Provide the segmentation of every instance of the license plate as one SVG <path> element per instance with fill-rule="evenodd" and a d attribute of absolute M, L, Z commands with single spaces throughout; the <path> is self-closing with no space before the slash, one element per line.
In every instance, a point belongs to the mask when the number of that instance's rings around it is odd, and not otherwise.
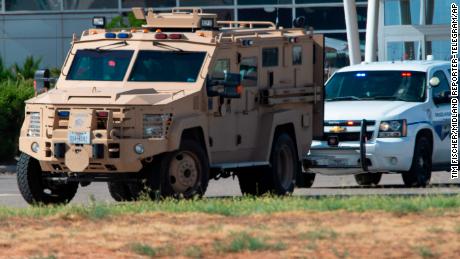
<path fill-rule="evenodd" d="M 341 167 L 348 166 L 348 161 L 345 159 L 329 159 L 329 166 L 332 167 Z"/>
<path fill-rule="evenodd" d="M 68 136 L 68 140 L 69 144 L 90 144 L 90 133 L 88 132 L 69 132 Z"/>

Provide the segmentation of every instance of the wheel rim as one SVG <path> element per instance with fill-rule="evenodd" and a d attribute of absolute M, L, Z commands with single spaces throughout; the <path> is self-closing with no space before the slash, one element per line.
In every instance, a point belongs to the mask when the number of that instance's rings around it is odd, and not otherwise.
<path fill-rule="evenodd" d="M 199 160 L 197 156 L 190 152 L 184 151 L 178 153 L 172 158 L 169 170 L 169 181 L 175 193 L 186 193 L 194 190 L 199 183 L 201 168 Z"/>
<path fill-rule="evenodd" d="M 278 177 L 282 186 L 284 189 L 288 189 L 292 183 L 294 167 L 292 161 L 293 154 L 291 149 L 287 145 L 283 145 L 280 149 L 277 155 L 277 169 L 276 167 Z"/>

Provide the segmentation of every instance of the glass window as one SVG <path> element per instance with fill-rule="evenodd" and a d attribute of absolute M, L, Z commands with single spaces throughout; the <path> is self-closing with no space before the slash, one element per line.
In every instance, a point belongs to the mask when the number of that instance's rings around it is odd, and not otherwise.
<path fill-rule="evenodd" d="M 298 4 L 302 4 L 319 3 L 343 3 L 343 0 L 295 0 L 295 3 Z M 356 0 L 356 2 L 368 2 L 365 0 Z"/>
<path fill-rule="evenodd" d="M 234 0 L 180 0 L 180 6 L 211 6 L 228 5 L 232 5 L 234 4 Z"/>
<path fill-rule="evenodd" d="M 248 57 L 246 58 L 242 58 L 240 65 L 240 74 L 242 78 L 242 84 L 245 86 L 253 86 L 257 85 L 258 72 L 257 71 L 257 58 L 255 57 Z"/>
<path fill-rule="evenodd" d="M 432 41 L 427 41 L 425 46 L 426 50 L 426 55 L 431 55 L 433 56 L 435 60 L 450 60 L 450 44 L 449 40 L 434 40 Z"/>
<path fill-rule="evenodd" d="M 421 47 L 420 42 L 416 41 L 415 42 L 411 41 L 407 41 L 405 42 L 388 42 L 387 47 L 387 60 L 393 61 L 396 60 L 420 60 L 421 58 Z"/>
<path fill-rule="evenodd" d="M 238 19 L 241 21 L 270 21 L 276 23 L 277 17 L 278 16 L 278 25 L 282 26 L 287 28 L 292 27 L 292 9 L 288 8 L 284 8 L 266 7 L 268 8 L 246 9 L 238 9 Z M 278 10 L 278 14 L 277 16 L 277 8 Z"/>
<path fill-rule="evenodd" d="M 291 4 L 292 2 L 292 0 L 237 0 L 239 5 L 265 5 L 282 4 Z"/>
<path fill-rule="evenodd" d="M 98 51 L 94 50 L 78 50 L 73 61 L 69 72 L 66 79 L 69 80 L 80 80 L 103 81 L 122 81 L 123 79 L 133 54 L 133 51 L 123 50 L 119 50 L 115 51 L 111 50 Z"/>
<path fill-rule="evenodd" d="M 99 9 L 117 9 L 118 7 L 118 1 L 110 1 L 90 0 L 82 0 L 84 1 L 76 0 L 63 0 L 64 8 L 66 10 L 78 10 Z"/>
<path fill-rule="evenodd" d="M 5 10 L 8 11 L 22 11 L 26 10 L 43 11 L 51 11 L 60 10 L 61 8 L 61 0 L 42 0 L 28 1 L 24 1 L 6 0 L 5 3 Z"/>
<path fill-rule="evenodd" d="M 220 59 L 218 60 L 217 60 L 212 70 L 212 78 L 224 78 L 226 73 L 230 72 L 230 60 L 228 59 Z"/>
<path fill-rule="evenodd" d="M 197 78 L 202 66 L 206 52 L 184 52 L 176 51 L 178 52 L 162 51 L 139 51 L 137 59 L 134 65 L 133 70 L 129 78 L 129 81 L 147 82 L 189 82 L 191 83 L 196 82 Z"/>
<path fill-rule="evenodd" d="M 316 30 L 327 30 L 346 29 L 344 11 L 343 7 L 306 7 L 302 8 L 296 8 L 296 15 L 306 17 L 305 27 L 307 28 L 312 27 Z M 358 23 L 359 29 L 365 29 L 366 27 L 367 7 L 357 7 Z"/>
<path fill-rule="evenodd" d="M 424 0 L 385 0 L 384 7 L 384 25 L 416 25 L 421 24 L 420 18 L 421 2 L 419 2 Z"/>
<path fill-rule="evenodd" d="M 456 1 L 448 0 L 426 0 L 426 24 L 449 24 L 450 22 L 450 3 Z M 457 4 L 458 4 L 458 0 L 457 0 Z"/>
<path fill-rule="evenodd" d="M 432 88 L 433 97 L 437 96 L 450 90 L 450 85 L 448 80 L 444 72 L 440 70 L 438 71 L 436 71 L 433 75 L 434 77 L 438 77 L 440 81 L 440 84 L 436 87 Z"/>
<path fill-rule="evenodd" d="M 349 53 L 348 48 L 347 37 L 346 33 L 326 33 L 325 36 L 325 68 L 326 78 L 328 78 L 338 69 L 349 65 Z M 361 56 L 364 57 L 365 43 L 365 33 L 360 33 L 359 36 L 360 40 L 360 44 Z"/>
<path fill-rule="evenodd" d="M 422 102 L 425 100 L 426 82 L 426 73 L 422 72 L 406 71 L 356 71 L 354 72 L 348 72 L 336 73 L 328 82 L 326 86 L 326 101 L 357 100 L 400 100 L 410 102 Z"/>
<path fill-rule="evenodd" d="M 302 63 L 302 46 L 293 46 L 292 51 L 292 61 L 293 65 L 301 65 Z"/>
<path fill-rule="evenodd" d="M 278 48 L 264 48 L 262 51 L 262 58 L 263 58 L 262 62 L 262 66 L 265 67 L 269 67 L 278 66 Z"/>
<path fill-rule="evenodd" d="M 176 5 L 176 0 L 122 0 L 122 6 L 123 8 L 142 7 L 175 7 Z"/>

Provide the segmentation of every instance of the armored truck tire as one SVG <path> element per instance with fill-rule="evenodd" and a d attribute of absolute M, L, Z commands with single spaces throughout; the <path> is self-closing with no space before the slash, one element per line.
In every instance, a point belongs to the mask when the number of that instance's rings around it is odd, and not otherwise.
<path fill-rule="evenodd" d="M 198 142 L 194 140 L 186 140 L 182 141 L 179 150 L 163 154 L 160 158 L 154 159 L 150 174 L 147 181 L 149 189 L 149 193 L 152 199 L 157 199 L 159 196 L 164 198 L 169 197 L 190 199 L 190 198 L 203 196 L 207 188 L 209 180 L 209 162 L 205 151 L 202 145 Z"/>
<path fill-rule="evenodd" d="M 264 167 L 248 168 L 239 171 L 238 176 L 240 188 L 243 194 L 258 195 L 262 195 L 269 192 L 276 195 L 283 195 L 292 193 L 295 186 L 296 177 L 301 167 L 298 160 L 296 147 L 294 142 L 288 134 L 283 133 L 276 136 L 275 141 L 274 140 L 270 160 L 270 166 Z"/>
<path fill-rule="evenodd" d="M 142 185 L 139 183 L 134 183 L 112 182 L 108 182 L 108 186 L 109 192 L 112 198 L 117 201 L 121 202 L 122 201 L 135 201 L 139 199 L 142 189 Z"/>
<path fill-rule="evenodd" d="M 315 173 L 306 172 L 302 172 L 302 169 L 299 169 L 296 180 L 296 186 L 300 188 L 309 188 L 313 185 L 316 175 Z"/>
<path fill-rule="evenodd" d="M 363 173 L 354 175 L 356 181 L 358 185 L 362 186 L 366 186 L 377 185 L 380 183 L 382 177 L 382 173 L 378 172 L 379 173 Z"/>
<path fill-rule="evenodd" d="M 409 171 L 402 172 L 402 177 L 404 184 L 408 187 L 424 187 L 429 184 L 431 178 L 432 168 L 432 148 L 431 143 L 426 136 L 421 136 L 417 138 L 414 150 L 414 153 L 411 167 Z"/>
<path fill-rule="evenodd" d="M 61 204 L 70 202 L 76 194 L 78 187 L 78 182 L 63 183 L 47 181 L 43 177 L 45 173 L 41 169 L 39 162 L 35 159 L 24 153 L 21 153 L 17 166 L 17 176 L 18 186 L 21 194 L 27 203 L 35 205 L 38 204 Z"/>

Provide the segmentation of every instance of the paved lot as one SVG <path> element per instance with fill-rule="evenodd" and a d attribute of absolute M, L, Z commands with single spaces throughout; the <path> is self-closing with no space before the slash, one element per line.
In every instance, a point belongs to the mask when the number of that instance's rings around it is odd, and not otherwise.
<path fill-rule="evenodd" d="M 434 172 L 432 178 L 432 185 L 428 188 L 403 188 L 401 175 L 383 175 L 382 181 L 380 186 L 371 188 L 361 188 L 356 184 L 353 176 L 330 176 L 318 175 L 312 188 L 308 189 L 296 189 L 293 195 L 306 196 L 348 195 L 367 195 L 371 194 L 388 195 L 407 195 L 430 194 L 460 194 L 460 180 L 451 180 L 448 172 Z M 15 174 L 0 174 L 0 206 L 23 207 L 27 206 L 20 194 L 17 187 Z M 87 187 L 80 188 L 72 203 L 88 203 L 90 195 L 94 197 L 97 201 L 114 202 L 107 190 L 107 185 L 104 183 L 94 183 Z M 237 179 L 228 178 L 210 182 L 206 196 L 210 197 L 241 196 Z"/>

